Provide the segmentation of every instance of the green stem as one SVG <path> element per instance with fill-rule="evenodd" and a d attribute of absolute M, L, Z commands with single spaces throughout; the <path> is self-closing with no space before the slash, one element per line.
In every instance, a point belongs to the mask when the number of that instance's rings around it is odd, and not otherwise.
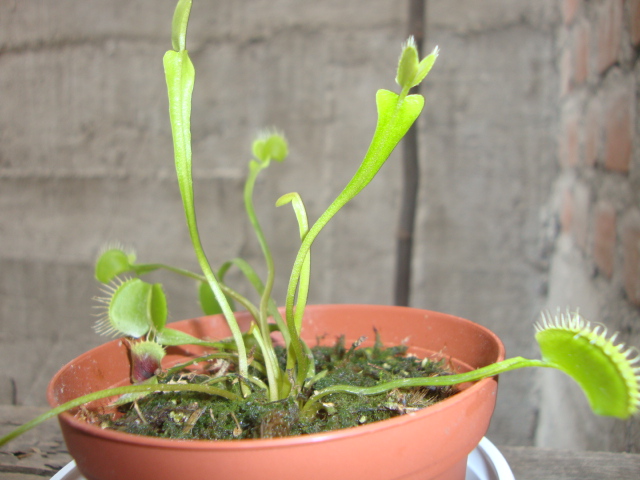
<path fill-rule="evenodd" d="M 300 370 L 307 369 L 305 376 L 311 376 L 315 375 L 315 369 L 310 350 L 306 344 L 300 339 L 303 318 L 308 296 L 310 271 L 310 265 L 311 257 L 309 252 L 306 256 L 303 263 L 298 283 L 296 305 L 293 321 L 289 318 L 287 322 L 287 326 L 290 336 L 296 340 L 292 343 L 287 344 L 287 362 L 286 366 L 287 370 L 294 371 L 296 362 L 301 365 Z M 293 192 L 281 196 L 277 201 L 275 205 L 279 207 L 291 202 L 298 224 L 301 241 L 304 239 L 309 229 L 308 218 L 304 204 L 300 196 L 297 192 Z M 303 375 L 298 375 L 298 382 L 304 380 Z"/>
<path fill-rule="evenodd" d="M 242 305 L 251 315 L 256 321 L 259 317 L 259 312 L 252 302 L 233 289 L 232 289 L 223 283 L 220 283 L 220 287 L 225 294 L 233 299 Z"/>
<path fill-rule="evenodd" d="M 260 172 L 269 166 L 269 161 L 260 161 L 252 160 L 249 165 L 249 174 L 246 181 L 244 189 L 244 198 L 245 208 L 250 222 L 254 230 L 261 248 L 265 261 L 267 269 L 267 278 L 262 291 L 259 308 L 259 324 L 263 339 L 266 344 L 270 344 L 269 330 L 267 326 L 268 310 L 268 306 L 275 279 L 275 264 L 263 231 L 256 215 L 253 200 L 253 194 L 256 180 Z"/>
<path fill-rule="evenodd" d="M 224 279 L 227 271 L 233 266 L 237 266 L 254 288 L 259 295 L 263 298 L 263 294 L 265 287 L 260 278 L 250 264 L 243 259 L 236 258 L 230 261 L 224 263 L 219 270 L 218 275 L 220 279 Z M 291 334 L 274 300 L 271 298 L 268 299 L 268 315 L 274 319 L 278 330 L 282 335 L 288 352 L 290 351 L 291 339 Z M 277 370 L 276 374 L 277 382 L 280 386 L 279 391 L 278 398 L 285 398 L 289 392 L 288 378 L 284 376 L 278 367 L 277 361 L 274 355 L 272 363 Z M 255 320 L 258 321 L 258 314 L 256 309 L 256 313 L 253 315 Z M 288 359 L 287 368 L 294 368 L 290 365 Z M 270 341 L 268 345 L 273 345 Z M 298 338 L 296 337 L 294 331 L 294 338 Z"/>
<path fill-rule="evenodd" d="M 309 287 L 310 269 L 310 253 L 308 252 L 303 262 L 299 281 L 298 283 L 296 308 L 294 318 L 295 332 L 299 337 L 302 327 L 302 321 L 307 300 Z M 301 242 L 303 241 L 309 230 L 308 217 L 304 204 L 300 195 L 296 191 L 282 196 L 276 201 L 276 206 L 281 206 L 287 203 L 291 203 L 298 223 Z"/>
<path fill-rule="evenodd" d="M 236 358 L 236 356 L 234 353 L 224 352 L 216 352 L 216 353 L 203 356 L 195 358 L 186 362 L 181 363 L 170 368 L 165 372 L 163 373 L 163 377 L 167 378 L 181 371 L 187 367 L 201 362 L 205 362 L 209 361 L 213 359 L 228 359 L 232 360 Z"/>
<path fill-rule="evenodd" d="M 327 395 L 334 393 L 347 393 L 357 395 L 374 395 L 395 389 L 426 386 L 448 386 L 471 382 L 494 376 L 512 370 L 527 367 L 537 367 L 558 368 L 555 364 L 541 360 L 528 359 L 521 357 L 515 357 L 468 372 L 458 374 L 429 377 L 423 377 L 400 379 L 383 383 L 370 387 L 362 387 L 347 385 L 334 385 L 321 390 L 312 395 L 301 410 L 301 416 L 307 415 L 314 410 L 314 404 Z"/>
<path fill-rule="evenodd" d="M 49 419 L 66 411 L 80 406 L 93 401 L 114 396 L 118 396 L 131 393 L 173 392 L 180 391 L 191 391 L 220 396 L 233 401 L 241 400 L 241 397 L 229 391 L 205 385 L 197 384 L 157 384 L 153 385 L 132 385 L 107 389 L 103 390 L 79 397 L 54 408 L 22 425 L 8 434 L 0 438 L 0 447 L 20 435 Z"/>
<path fill-rule="evenodd" d="M 279 400 L 279 382 L 280 372 L 275 354 L 272 355 L 273 348 L 266 345 L 262 336 L 259 328 L 255 328 L 250 331 L 263 354 L 265 364 L 268 386 L 267 390 L 269 397 L 269 401 L 273 402 Z"/>
<path fill-rule="evenodd" d="M 269 304 L 275 279 L 275 264 L 263 231 L 256 215 L 253 200 L 253 194 L 256 180 L 260 172 L 269 166 L 270 160 L 260 161 L 252 160 L 249 165 L 249 174 L 245 184 L 244 193 L 245 208 L 251 224 L 255 232 L 264 257 L 267 269 L 267 278 L 262 291 L 260 299 L 258 324 L 259 328 L 259 334 L 262 338 L 258 342 L 264 356 L 268 379 L 270 400 L 274 401 L 278 400 L 280 371 L 270 335 L 270 331 L 268 323 Z"/>
<path fill-rule="evenodd" d="M 241 258 L 236 258 L 223 264 L 218 273 L 219 278 L 223 279 L 228 269 L 235 265 L 245 276 L 259 295 L 262 296 L 264 289 L 264 284 L 250 264 Z M 287 347 L 290 343 L 290 337 L 289 332 L 274 300 L 270 298 L 268 314 L 274 318 L 279 330 L 283 336 Z M 253 317 L 258 321 L 258 317 L 257 315 Z"/>
<path fill-rule="evenodd" d="M 175 267 L 166 264 L 158 263 L 151 264 L 136 264 L 132 265 L 133 269 L 138 276 L 141 276 L 160 269 L 167 270 L 185 277 L 193 279 L 198 281 L 205 282 L 206 278 L 202 275 L 188 270 Z"/>
<path fill-rule="evenodd" d="M 204 274 L 223 312 L 223 314 L 231 331 L 237 349 L 239 374 L 243 378 L 248 378 L 248 362 L 246 348 L 244 342 L 242 333 L 236 320 L 233 312 L 207 260 L 202 248 L 197 232 L 193 238 L 194 249 L 195 249 Z M 250 393 L 250 388 L 241 382 L 245 396 Z"/>

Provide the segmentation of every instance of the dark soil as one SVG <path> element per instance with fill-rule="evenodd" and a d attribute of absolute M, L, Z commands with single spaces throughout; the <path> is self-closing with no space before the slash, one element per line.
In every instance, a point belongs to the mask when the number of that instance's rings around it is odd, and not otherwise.
<path fill-rule="evenodd" d="M 340 340 L 334 347 L 319 346 L 312 348 L 317 373 L 327 369 L 327 374 L 310 387 L 298 394 L 276 402 L 268 402 L 262 389 L 255 388 L 253 394 L 239 402 L 193 392 L 151 394 L 121 408 L 118 416 L 103 416 L 100 420 L 103 427 L 147 436 L 188 439 L 216 439 L 220 440 L 258 438 L 270 438 L 315 433 L 351 427 L 387 419 L 415 411 L 444 399 L 456 392 L 455 387 L 419 387 L 401 390 L 396 389 L 382 394 L 370 396 L 336 393 L 324 397 L 314 418 L 302 419 L 299 414 L 300 408 L 313 392 L 337 384 L 372 386 L 391 379 L 448 374 L 444 364 L 406 355 L 406 347 L 383 348 L 378 341 L 374 347 L 358 348 L 351 346 L 348 350 Z M 215 386 L 240 392 L 238 378 L 233 372 L 233 367 L 223 361 L 212 362 L 207 374 L 186 371 L 161 378 L 160 382 L 210 382 L 215 375 L 224 379 Z M 261 373 L 252 368 L 252 374 L 257 376 Z"/>

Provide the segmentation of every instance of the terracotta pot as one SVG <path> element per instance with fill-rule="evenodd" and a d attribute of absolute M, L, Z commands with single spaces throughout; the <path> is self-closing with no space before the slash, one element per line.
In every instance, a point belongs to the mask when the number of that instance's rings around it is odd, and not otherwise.
<path fill-rule="evenodd" d="M 470 385 L 461 392 L 429 408 L 381 422 L 332 432 L 287 438 L 228 441 L 191 441 L 150 438 L 101 429 L 76 418 L 70 412 L 60 415 L 59 420 L 69 451 L 83 474 L 88 480 L 241 479 L 312 479 L 352 480 L 357 478 L 380 479 L 464 480 L 467 457 L 486 433 L 496 400 L 497 379 L 491 378 Z M 440 313 L 401 307 L 357 305 L 308 306 L 303 336 L 312 344 L 321 335 L 328 344 L 343 333 L 349 343 L 366 334 L 373 341 L 373 327 L 377 328 L 386 344 L 411 344 L 410 352 L 423 356 L 438 353 L 447 355 L 461 368 L 476 368 L 504 359 L 504 348 L 499 339 L 489 330 L 467 320 Z M 48 400 L 54 406 L 89 392 L 128 383 L 129 369 L 127 350 L 121 341 L 114 340 L 82 355 L 61 369 L 52 380 L 48 389 Z M 173 327 L 204 338 L 220 338 L 229 335 L 224 319 L 218 315 L 173 323 Z M 186 352 L 176 348 L 169 351 L 165 360 L 167 365 L 178 363 Z M 241 313 L 238 319 L 246 325 L 249 318 Z M 198 348 L 188 347 L 189 352 L 197 352 Z"/>

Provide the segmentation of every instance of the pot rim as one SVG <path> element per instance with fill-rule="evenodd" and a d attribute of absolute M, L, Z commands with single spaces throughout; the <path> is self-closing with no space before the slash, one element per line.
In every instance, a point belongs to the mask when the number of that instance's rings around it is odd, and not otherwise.
<path fill-rule="evenodd" d="M 303 435 L 265 439 L 219 440 L 170 439 L 144 436 L 104 429 L 97 426 L 78 419 L 67 411 L 58 415 L 59 420 L 89 435 L 116 442 L 134 444 L 158 448 L 166 448 L 190 450 L 205 450 L 214 447 L 225 450 L 263 449 L 280 447 L 299 444 L 323 442 L 361 435 L 365 435 L 384 430 L 396 428 L 408 422 L 433 415 L 444 409 L 453 408 L 456 404 L 464 401 L 478 390 L 486 389 L 490 383 L 498 382 L 496 377 L 489 377 L 476 382 L 452 396 L 435 404 L 415 412 L 364 425 L 325 432 Z M 306 306 L 309 311 L 319 308 L 342 308 L 346 306 L 358 308 L 375 308 L 420 310 L 426 314 L 436 314 L 454 318 L 476 328 L 483 330 L 498 346 L 498 361 L 505 358 L 505 348 L 498 336 L 486 327 L 466 319 L 445 313 L 410 307 L 399 306 L 359 304 L 324 304 Z M 102 345 L 86 351 L 66 364 L 54 375 L 47 389 L 47 400 L 51 406 L 58 406 L 53 397 L 53 385 L 64 370 L 77 361 L 91 354 L 92 351 L 120 339 L 115 339 Z M 199 320 L 207 317 L 203 316 L 188 320 Z"/>

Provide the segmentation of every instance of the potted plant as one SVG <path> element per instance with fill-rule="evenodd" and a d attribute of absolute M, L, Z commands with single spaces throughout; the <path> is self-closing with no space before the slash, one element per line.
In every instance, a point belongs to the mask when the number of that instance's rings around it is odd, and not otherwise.
<path fill-rule="evenodd" d="M 595 413 L 625 418 L 637 413 L 640 403 L 638 359 L 599 327 L 594 328 L 577 314 L 543 316 L 536 333 L 543 359 L 505 358 L 502 343 L 490 330 L 469 321 L 441 313 L 402 307 L 355 305 L 307 305 L 311 245 L 328 221 L 370 182 L 423 109 L 423 97 L 408 92 L 426 77 L 438 56 L 437 49 L 421 61 L 411 39 L 403 46 L 396 77 L 401 93 L 379 90 L 376 97 L 378 120 L 370 147 L 354 177 L 314 224 L 309 224 L 300 194 L 284 194 L 275 205 L 292 204 L 299 225 L 300 247 L 293 266 L 284 306 L 278 309 L 272 295 L 274 278 L 272 256 L 252 204 L 256 177 L 274 161 L 283 161 L 288 153 L 287 141 L 278 132 L 266 132 L 255 141 L 244 193 L 246 210 L 265 257 L 268 277 L 263 281 L 246 261 L 236 258 L 215 270 L 210 266 L 200 240 L 194 206 L 191 170 L 190 118 L 194 71 L 186 46 L 186 34 L 192 0 L 179 0 L 173 19 L 172 48 L 164 56 L 177 177 L 188 228 L 201 273 L 161 264 L 137 263 L 135 256 L 118 247 L 107 249 L 96 262 L 96 278 L 105 285 L 104 309 L 96 330 L 121 337 L 89 351 L 62 368 L 49 385 L 48 397 L 53 409 L 0 439 L 0 445 L 56 414 L 69 449 L 83 475 L 90 480 L 181 478 L 295 478 L 464 479 L 467 457 L 486 432 L 495 403 L 498 374 L 523 367 L 556 368 L 568 373 L 582 386 Z M 207 316 L 167 325 L 167 302 L 161 285 L 147 282 L 142 277 L 155 270 L 166 270 L 198 282 L 200 303 Z M 238 268 L 257 292 L 258 302 L 252 302 L 224 281 L 230 268 Z"/>

